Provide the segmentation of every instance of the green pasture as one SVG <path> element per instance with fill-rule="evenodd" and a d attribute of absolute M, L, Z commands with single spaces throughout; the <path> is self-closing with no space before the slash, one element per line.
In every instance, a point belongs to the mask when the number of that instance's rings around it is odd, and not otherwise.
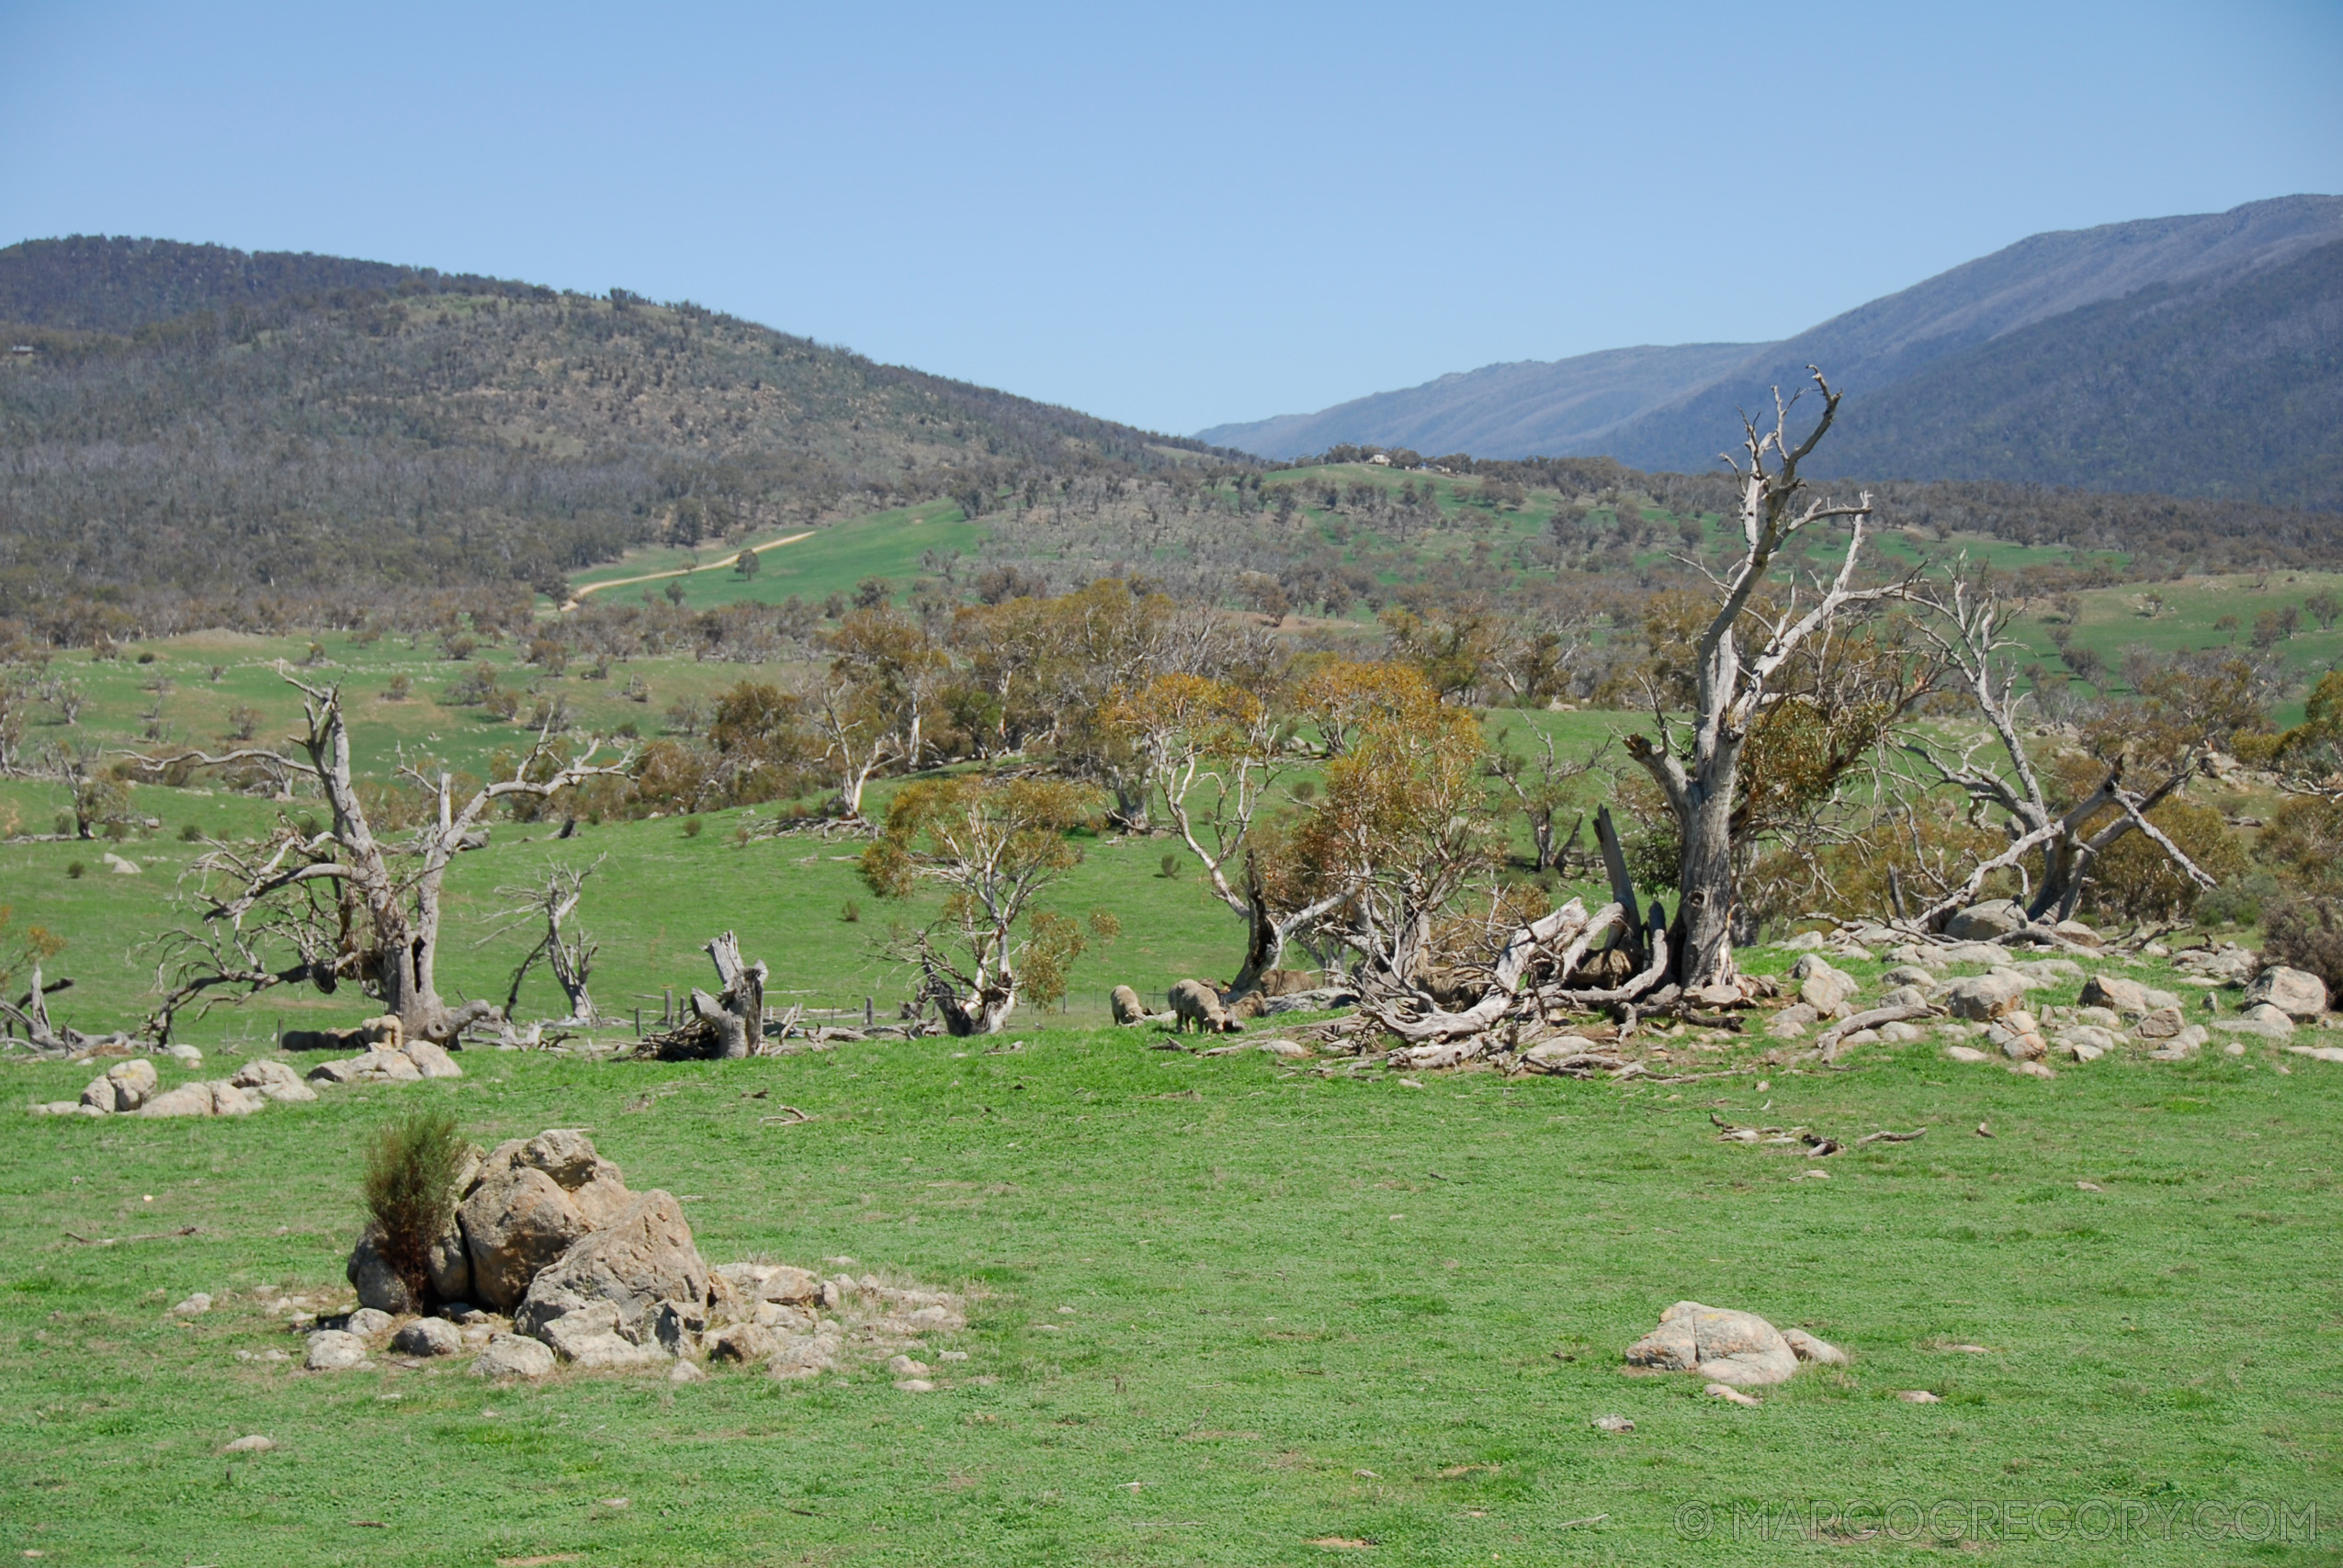
<path fill-rule="evenodd" d="M 982 525 L 968 521 L 957 504 L 946 502 L 893 510 L 813 529 L 792 528 L 751 538 L 741 547 L 632 551 L 618 563 L 578 574 L 572 581 L 581 589 L 603 581 L 681 571 L 685 575 L 606 589 L 594 598 L 664 593 L 670 581 L 683 583 L 686 608 L 704 609 L 735 602 L 778 604 L 794 595 L 818 607 L 832 592 L 850 594 L 866 577 L 886 577 L 901 594 L 926 570 L 922 559 L 930 553 L 973 555 L 983 537 Z M 742 549 L 802 534 L 809 536 L 761 551 L 756 575 L 744 579 L 733 566 Z"/>
<path fill-rule="evenodd" d="M 1847 1073 L 1759 1063 L 1750 1046 L 1669 1043 L 1687 1069 L 1747 1071 L 1679 1086 L 1287 1070 L 1255 1054 L 1214 1059 L 1149 1049 L 1149 1032 L 1028 1026 L 992 1043 L 857 1043 L 787 1059 L 673 1066 L 469 1052 L 461 1082 L 355 1089 L 236 1122 L 14 1121 L 0 1195 L 0 1543 L 61 1564 L 908 1564 L 1715 1563 L 1905 1561 L 1938 1550 L 2007 1564 L 2331 1563 L 2343 1435 L 2332 1274 L 2343 1069 L 2269 1052 L 2173 1066 L 2112 1057 L 2045 1083 L 1940 1061 L 1932 1044 L 1862 1049 Z M 334 1291 L 356 1228 L 358 1151 L 383 1120 L 424 1103 L 449 1106 L 479 1142 L 583 1125 L 635 1185 L 679 1193 L 704 1253 L 866 1270 L 973 1292 L 971 1324 L 929 1395 L 900 1393 L 878 1371 L 793 1385 L 735 1371 L 680 1388 L 657 1374 L 559 1375 L 539 1386 L 485 1387 L 455 1365 L 309 1375 L 255 1290 Z M 1751 1309 L 1842 1344 L 1851 1370 L 1805 1372 L 1748 1410 L 1702 1397 L 1696 1378 L 1626 1375 L 1619 1351 L 1684 1298 Z M 1827 1160 L 1716 1141 L 1710 1113 L 1736 1122 L 1927 1134 Z M 12 1103 L 73 1095 L 89 1068 L 3 1066 Z M 198 1289 L 217 1304 L 185 1323 L 165 1309 Z M 224 1455 L 243 1434 L 269 1436 L 274 1452 Z M 813 1119 L 787 1128 L 762 1120 L 787 1103 Z"/>

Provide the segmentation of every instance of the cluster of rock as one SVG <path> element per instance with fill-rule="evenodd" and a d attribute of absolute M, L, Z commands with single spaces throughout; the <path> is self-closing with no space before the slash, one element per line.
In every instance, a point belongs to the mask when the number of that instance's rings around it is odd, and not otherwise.
<path fill-rule="evenodd" d="M 873 1276 L 821 1278 L 804 1269 L 749 1263 L 710 1269 L 697 1250 L 677 1200 L 663 1190 L 633 1191 L 581 1132 L 556 1129 L 477 1156 L 460 1174 L 454 1223 L 427 1253 L 430 1294 L 442 1303 L 431 1316 L 383 1256 L 380 1235 L 370 1227 L 352 1254 L 347 1272 L 363 1306 L 346 1324 L 311 1335 L 309 1366 L 319 1371 L 363 1364 L 373 1338 L 396 1329 L 391 1348 L 413 1357 L 478 1352 L 471 1370 L 484 1376 L 544 1376 L 560 1362 L 585 1369 L 665 1367 L 681 1382 L 698 1378 L 700 1360 L 765 1364 L 775 1378 L 800 1378 L 891 1358 L 925 1373 L 907 1354 L 924 1336 L 965 1329 L 965 1304 L 949 1293 L 889 1286 Z"/>
<path fill-rule="evenodd" d="M 1806 1364 L 1847 1366 L 1849 1359 L 1842 1350 L 1799 1329 L 1780 1329 L 1754 1314 L 1684 1301 L 1674 1303 L 1662 1313 L 1658 1328 L 1629 1347 L 1624 1353 L 1628 1364 L 1658 1371 L 1691 1372 L 1734 1390 L 1784 1382 Z"/>
<path fill-rule="evenodd" d="M 385 1017 L 353 1030 L 288 1033 L 286 1043 L 329 1040 L 335 1045 L 368 1044 L 362 1055 L 321 1062 L 304 1076 L 280 1058 L 266 1057 L 248 1060 L 229 1078 L 188 1083 L 164 1091 L 153 1059 L 139 1056 L 119 1062 L 85 1088 L 77 1102 L 58 1101 L 33 1106 L 34 1114 L 101 1116 L 129 1113 L 149 1118 L 247 1115 L 272 1102 L 293 1103 L 317 1100 L 319 1086 L 462 1077 L 462 1071 L 447 1050 L 428 1041 L 402 1042 L 395 1017 Z M 201 1066 L 202 1055 L 191 1047 L 174 1046 L 165 1054 L 190 1066 Z"/>

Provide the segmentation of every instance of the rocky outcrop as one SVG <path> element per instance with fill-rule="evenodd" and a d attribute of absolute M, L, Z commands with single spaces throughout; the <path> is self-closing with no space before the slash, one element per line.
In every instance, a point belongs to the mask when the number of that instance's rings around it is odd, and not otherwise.
<path fill-rule="evenodd" d="M 1986 975 L 1956 980 L 1948 985 L 1943 1000 L 1947 1008 L 1954 1018 L 1990 1021 L 2022 1007 L 2026 990 L 2023 977 L 2006 970 L 1997 970 Z"/>
<path fill-rule="evenodd" d="M 346 1263 L 345 1274 L 362 1306 L 399 1316 L 418 1311 L 422 1306 L 402 1277 L 393 1268 L 382 1251 L 382 1233 L 378 1225 L 368 1224 Z"/>
<path fill-rule="evenodd" d="M 491 1166 L 458 1206 L 458 1218 L 468 1252 L 473 1296 L 497 1310 L 509 1311 L 524 1298 L 534 1277 L 590 1229 L 567 1190 L 543 1170 L 491 1156 Z M 516 1146 L 507 1145 L 497 1155 Z"/>
<path fill-rule="evenodd" d="M 1658 1327 L 1626 1349 L 1628 1364 L 1665 1371 L 1692 1372 L 1735 1389 L 1782 1382 L 1794 1374 L 1802 1359 L 1843 1364 L 1845 1358 L 1837 1348 L 1801 1332 L 1804 1352 L 1766 1320 L 1750 1313 L 1709 1307 L 1695 1302 L 1678 1302 L 1663 1312 Z"/>
<path fill-rule="evenodd" d="M 579 1239 L 534 1278 L 515 1314 L 515 1328 L 564 1348 L 556 1325 L 562 1320 L 591 1310 L 597 1323 L 607 1317 L 606 1329 L 639 1344 L 648 1337 L 644 1320 L 663 1301 L 687 1305 L 704 1314 L 709 1292 L 709 1275 L 676 1200 L 662 1190 L 640 1194 L 606 1225 Z"/>

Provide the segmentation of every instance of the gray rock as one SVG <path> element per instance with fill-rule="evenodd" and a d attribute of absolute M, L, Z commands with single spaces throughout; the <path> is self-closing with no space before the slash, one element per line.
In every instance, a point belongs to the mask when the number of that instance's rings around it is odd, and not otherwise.
<path fill-rule="evenodd" d="M 34 1104 L 30 1109 L 31 1114 L 42 1116 L 74 1116 L 86 1111 L 96 1115 L 105 1115 L 108 1112 L 74 1101 L 51 1101 Z"/>
<path fill-rule="evenodd" d="M 157 1095 L 133 1113 L 141 1117 L 164 1118 L 213 1115 L 215 1109 L 214 1097 L 209 1086 L 200 1083 L 194 1083 Z"/>
<path fill-rule="evenodd" d="M 1945 933 L 1960 941 L 1988 941 L 2025 928 L 2029 923 L 2023 908 L 2011 900 L 1992 900 L 1971 907 L 1953 915 L 1947 923 Z"/>
<path fill-rule="evenodd" d="M 1930 994 L 1918 986 L 1903 985 L 1885 992 L 1880 997 L 1878 1005 L 1882 1007 L 1913 1006 L 1923 1007 L 1930 1005 Z"/>
<path fill-rule="evenodd" d="M 306 1081 L 313 1085 L 345 1086 L 359 1081 L 359 1063 L 363 1058 L 351 1057 L 334 1059 L 319 1063 L 306 1073 Z"/>
<path fill-rule="evenodd" d="M 705 1341 L 707 1357 L 712 1360 L 748 1364 L 768 1360 L 780 1350 L 783 1341 L 782 1337 L 772 1329 L 757 1324 L 734 1324 L 711 1331 Z"/>
<path fill-rule="evenodd" d="M 243 1064 L 229 1081 L 241 1089 L 256 1092 L 268 1100 L 289 1103 L 316 1100 L 320 1097 L 289 1064 L 273 1058 L 256 1058 Z"/>
<path fill-rule="evenodd" d="M 159 1091 L 159 1076 L 153 1061 L 142 1058 L 135 1058 L 114 1065 L 106 1075 L 116 1086 L 117 1102 L 114 1110 L 120 1111 L 136 1110 Z"/>
<path fill-rule="evenodd" d="M 671 1358 L 655 1344 L 641 1344 L 621 1333 L 618 1308 L 610 1301 L 592 1301 L 526 1330 L 550 1346 L 562 1359 L 586 1370 L 609 1370 L 661 1363 Z"/>
<path fill-rule="evenodd" d="M 434 1297 L 444 1303 L 466 1302 L 471 1292 L 470 1268 L 468 1248 L 460 1228 L 451 1224 L 450 1229 L 426 1250 L 425 1262 L 429 1286 Z"/>
<path fill-rule="evenodd" d="M 79 1105 L 92 1109 L 102 1114 L 113 1114 L 119 1111 L 135 1108 L 122 1106 L 117 1083 L 109 1075 L 101 1075 L 85 1087 L 79 1097 Z"/>
<path fill-rule="evenodd" d="M 1997 970 L 1988 974 L 1952 981 L 1947 987 L 1943 1002 L 1955 1019 L 1993 1020 L 2021 1007 L 2026 988 L 2021 977 L 2007 970 Z"/>
<path fill-rule="evenodd" d="M 1963 942 L 1934 950 L 1945 964 L 1981 964 L 1991 966 L 2005 966 L 2010 962 L 2011 954 L 2009 949 L 1991 942 Z"/>
<path fill-rule="evenodd" d="M 423 1077 L 429 1079 L 444 1079 L 461 1078 L 464 1075 L 448 1052 L 441 1046 L 432 1042 L 419 1040 L 407 1043 L 402 1052 L 417 1069 Z"/>
<path fill-rule="evenodd" d="M 1799 1361 L 1813 1364 L 1837 1366 L 1849 1365 L 1849 1358 L 1843 1350 L 1801 1329 L 1786 1328 L 1779 1331 L 1782 1338 L 1790 1348 Z"/>
<path fill-rule="evenodd" d="M 1791 971 L 1792 977 L 1800 982 L 1797 994 L 1799 1000 L 1815 1009 L 1819 1016 L 1834 1014 L 1861 987 L 1854 978 L 1835 968 L 1818 954 L 1811 953 L 1800 959 Z"/>
<path fill-rule="evenodd" d="M 2187 1024 L 2178 1007 L 2161 1007 L 2145 1014 L 2134 1023 L 2134 1032 L 2143 1039 L 2168 1040 L 2179 1034 Z"/>
<path fill-rule="evenodd" d="M 265 1436 L 255 1434 L 239 1438 L 225 1445 L 224 1453 L 259 1453 L 272 1451 L 276 1446 L 272 1439 Z"/>
<path fill-rule="evenodd" d="M 2082 1006 L 2076 1010 L 2074 1017 L 2078 1023 L 2111 1031 L 2120 1029 L 2122 1022 L 2121 1015 L 2113 1009 L 2099 1006 Z"/>
<path fill-rule="evenodd" d="M 213 1114 L 222 1116 L 238 1116 L 257 1113 L 266 1102 L 261 1096 L 238 1087 L 227 1080 L 211 1080 L 202 1086 L 209 1091 L 212 1098 Z"/>
<path fill-rule="evenodd" d="M 472 1298 L 506 1312 L 519 1304 L 538 1271 L 554 1262 L 573 1243 L 589 1233 L 589 1225 L 565 1190 L 542 1170 L 529 1166 L 495 1168 L 492 1167 L 459 1207 L 459 1218 L 470 1258 Z"/>
<path fill-rule="evenodd" d="M 1812 953 L 1819 950 L 1824 946 L 1825 939 L 1820 931 L 1810 931 L 1800 932 L 1776 944 L 1785 951 Z"/>
<path fill-rule="evenodd" d="M 381 1251 L 381 1232 L 370 1223 L 354 1247 L 345 1266 L 345 1277 L 356 1291 L 362 1307 L 394 1315 L 403 1315 L 420 1310 L 422 1303 L 417 1301 L 402 1278 L 392 1268 Z"/>
<path fill-rule="evenodd" d="M 1942 1053 L 1946 1059 L 1964 1064 L 1975 1064 L 1987 1062 L 1993 1059 L 1987 1053 L 1966 1045 L 1953 1044 L 1946 1047 Z"/>
<path fill-rule="evenodd" d="M 1801 1001 L 1777 1012 L 1768 1023 L 1767 1032 L 1773 1038 L 1787 1039 L 1800 1037 L 1819 1020 L 1820 1015 L 1815 1008 Z"/>
<path fill-rule="evenodd" d="M 1625 1359 L 1630 1364 L 1692 1372 L 1733 1387 L 1759 1386 L 1784 1382 L 1797 1371 L 1798 1359 L 1791 1347 L 1768 1321 L 1749 1313 L 1708 1307 L 1694 1302 L 1678 1302 L 1662 1314 L 1659 1327 L 1627 1348 Z"/>
<path fill-rule="evenodd" d="M 344 1325 L 345 1330 L 363 1338 L 370 1338 L 390 1329 L 394 1322 L 394 1314 L 376 1308 L 363 1306 L 348 1315 Z"/>
<path fill-rule="evenodd" d="M 2025 978 L 2030 989 L 2051 988 L 2084 978 L 2084 971 L 2078 964 L 2066 958 L 2050 958 L 2011 964 L 2009 968 Z"/>
<path fill-rule="evenodd" d="M 1930 970 L 1917 964 L 1902 964 L 1886 971 L 1881 977 L 1881 985 L 1890 987 L 1913 987 L 1927 993 L 1932 993 L 1942 986 L 1942 980 Z"/>
<path fill-rule="evenodd" d="M 700 1303 L 670 1302 L 658 1303 L 646 1316 L 647 1337 L 671 1356 L 690 1357 L 699 1354 L 702 1336 L 707 1325 L 707 1311 Z"/>
<path fill-rule="evenodd" d="M 511 1334 L 495 1334 L 470 1369 L 474 1375 L 491 1378 L 518 1377 L 535 1379 L 546 1376 L 555 1369 L 555 1356 L 552 1348 L 537 1339 Z"/>
<path fill-rule="evenodd" d="M 393 1337 L 392 1348 L 403 1354 L 419 1357 L 440 1357 L 459 1354 L 464 1345 L 462 1330 L 443 1317 L 417 1318 L 402 1326 Z"/>
<path fill-rule="evenodd" d="M 693 1383 L 706 1381 L 707 1375 L 702 1368 L 686 1359 L 678 1359 L 668 1373 L 668 1382 L 677 1384 Z"/>
<path fill-rule="evenodd" d="M 353 1082 L 419 1082 L 424 1075 L 418 1065 L 402 1050 L 379 1047 L 352 1060 Z"/>
<path fill-rule="evenodd" d="M 2103 945 L 2104 939 L 2100 933 L 2083 922 L 2072 919 L 2057 921 L 2054 928 L 2055 934 L 2076 944 L 2097 948 Z"/>
<path fill-rule="evenodd" d="M 2327 1010 L 2328 998 L 2326 984 L 2317 975 L 2280 964 L 2266 968 L 2246 989 L 2242 1001 L 2247 1009 L 2266 1005 L 2273 1008 L 2293 1021 L 2314 1021 Z"/>
<path fill-rule="evenodd" d="M 1615 1415 L 1604 1415 L 1593 1418 L 1590 1425 L 1595 1429 L 1611 1433 L 1624 1433 L 1636 1430 L 1636 1424 L 1632 1419 Z"/>
<path fill-rule="evenodd" d="M 209 1312 L 213 1303 L 212 1298 L 206 1292 L 197 1292 L 174 1305 L 170 1310 L 171 1315 L 183 1316 L 199 1315 Z"/>
<path fill-rule="evenodd" d="M 345 1331 L 329 1329 L 316 1331 L 308 1337 L 303 1366 L 308 1371 L 336 1371 L 355 1367 L 367 1359 L 367 1346 L 358 1336 Z"/>
<path fill-rule="evenodd" d="M 201 1052 L 193 1046 L 176 1043 L 164 1048 L 161 1054 L 188 1067 L 199 1066 L 204 1059 Z"/>
<path fill-rule="evenodd" d="M 2149 1000 L 2148 988 L 2139 982 L 2124 976 L 2101 973 L 2092 975 L 2082 988 L 2079 1000 L 2084 1007 L 2111 1011 L 2121 1018 L 2137 1018 L 2154 1010 L 2155 1004 Z"/>
<path fill-rule="evenodd" d="M 1906 1021 L 1895 1021 L 1880 1025 L 1876 1032 L 1881 1040 L 1900 1043 L 1915 1042 L 1925 1038 L 1925 1032 L 1919 1025 Z"/>
<path fill-rule="evenodd" d="M 533 1280 L 514 1316 L 517 1330 L 533 1336 L 547 1332 L 554 1322 L 600 1302 L 613 1307 L 613 1325 L 638 1340 L 645 1335 L 644 1315 L 662 1301 L 701 1304 L 708 1299 L 710 1277 L 675 1199 L 662 1190 L 641 1193 L 611 1224 L 577 1240 Z"/>

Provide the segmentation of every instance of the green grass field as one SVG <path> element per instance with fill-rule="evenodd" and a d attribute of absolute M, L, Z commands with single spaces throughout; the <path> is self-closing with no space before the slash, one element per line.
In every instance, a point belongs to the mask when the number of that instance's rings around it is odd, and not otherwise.
<path fill-rule="evenodd" d="M 237 1121 L 33 1120 L 17 1108 L 76 1094 L 94 1068 L 0 1063 L 0 1548 L 48 1564 L 843 1564 L 1722 1563 L 1896 1559 L 1939 1548 L 2000 1563 L 2334 1563 L 2343 1509 L 2337 1206 L 2343 1066 L 2253 1051 L 2177 1065 L 2113 1056 L 2046 1083 L 1941 1061 L 1934 1043 L 1862 1048 L 1842 1073 L 1687 1040 L 1668 1047 L 1689 1070 L 1749 1069 L 1682 1086 L 1287 1069 L 1252 1053 L 1205 1061 L 1097 1024 L 1107 987 L 1231 973 L 1240 931 L 1189 866 L 1160 874 L 1170 840 L 1088 839 L 1048 907 L 1115 911 L 1123 934 L 1079 961 L 1064 1012 L 1022 1010 L 998 1042 L 861 1043 L 786 1059 L 678 1066 L 469 1052 L 461 1082 L 354 1089 Z M 488 1388 L 456 1367 L 307 1376 L 236 1352 L 300 1351 L 256 1292 L 335 1289 L 357 1226 L 359 1150 L 386 1118 L 441 1101 L 479 1142 L 583 1125 L 637 1186 L 679 1193 L 707 1258 L 853 1266 L 978 1294 L 939 1393 L 906 1395 L 876 1371 L 795 1385 L 720 1371 L 704 1384 L 564 1373 L 539 1386 Z M 773 967 L 772 1000 L 893 1005 L 908 979 L 880 951 L 889 923 L 926 912 L 871 897 L 843 840 L 738 841 L 736 812 L 581 828 L 507 823 L 453 868 L 440 977 L 450 995 L 501 997 L 518 942 L 480 940 L 498 886 L 607 855 L 581 912 L 602 943 L 594 990 L 612 1014 L 711 977 L 700 943 L 725 928 Z M 159 831 L 121 844 L 0 842 L 0 902 L 62 936 L 60 1017 L 92 1030 L 135 1024 L 188 845 L 180 827 L 256 833 L 277 808 L 227 794 L 141 788 Z M 156 675 L 166 736 L 209 742 L 241 703 L 279 734 L 297 705 L 271 666 L 307 643 L 205 637 L 69 667 L 92 697 L 70 739 L 107 747 L 140 740 Z M 1702 1398 L 1695 1379 L 1626 1376 L 1619 1351 L 1682 1298 L 1751 1309 L 1845 1345 L 1851 1370 L 1805 1373 L 1749 1410 Z M 322 673 L 359 694 L 357 742 L 369 770 L 423 752 L 476 770 L 521 731 L 429 696 L 462 669 L 424 647 L 324 637 Z M 658 729 L 666 705 L 772 671 L 662 659 L 556 683 L 591 724 Z M 350 1023 L 373 1010 L 362 997 L 279 993 L 183 1029 L 211 1058 L 164 1081 L 224 1076 L 286 1024 Z M 1926 1125 L 1926 1137 L 1820 1161 L 1715 1141 L 1709 1113 L 1845 1134 Z M 2169 585 L 2156 635 L 2197 636 L 2251 587 Z M 1636 715 L 1500 713 L 1584 750 Z M 2116 591 L 2086 596 L 2082 628 L 2116 656 L 2134 629 Z M 0 816 L 44 831 L 62 789 L 0 784 Z M 787 596 L 778 560 L 815 540 L 774 550 L 752 584 L 707 572 L 689 591 Z M 187 1323 L 165 1309 L 198 1289 L 219 1304 Z M 221 1451 L 249 1432 L 278 1445 L 258 1457 Z M 850 589 L 871 556 L 821 567 Z M 784 1103 L 814 1118 L 790 1128 L 760 1120 Z M 2314 627 L 2282 650 L 2329 658 Z M 953 513 L 890 526 L 967 529 Z M 414 701 L 372 698 L 403 672 Z M 510 649 L 479 650 L 518 685 Z"/>
<path fill-rule="evenodd" d="M 1944 1547 L 2009 1563 L 2331 1562 L 2342 1445 L 2332 1268 L 2343 1069 L 2255 1055 L 2179 1066 L 2109 1060 L 2043 1083 L 1937 1061 L 1930 1045 L 1866 1049 L 1847 1074 L 1783 1068 L 1674 1088 L 1432 1074 L 1423 1087 L 1150 1051 L 1137 1032 L 1019 1029 L 1006 1055 L 932 1040 L 722 1066 L 596 1065 L 526 1055 L 468 1054 L 463 1082 L 350 1090 L 238 1122 L 17 1122 L 0 1199 L 0 1542 L 56 1563 L 1149 1564 L 1805 1562 Z M 235 1354 L 300 1346 L 264 1314 L 255 1287 L 332 1288 L 357 1225 L 357 1150 L 382 1119 L 426 1100 L 447 1103 L 481 1142 L 582 1124 L 636 1185 L 679 1192 L 707 1256 L 854 1265 L 980 1293 L 939 1393 L 904 1395 L 877 1371 L 788 1385 L 740 1371 L 679 1388 L 655 1375 L 560 1375 L 542 1386 L 487 1388 L 458 1369 L 305 1375 Z M 1749 1410 L 1702 1398 L 1694 1378 L 1626 1376 L 1618 1353 L 1680 1298 L 1750 1308 L 1843 1344 L 1851 1370 L 1802 1374 Z M 1847 1134 L 1927 1125 L 1924 1139 L 1820 1162 L 1715 1140 L 1709 1112 Z M 14 1066 L 13 1099 L 71 1096 L 88 1069 Z M 2059 1517 L 2126 1521 L 2120 1539 L 2058 1533 Z M 190 1227 L 196 1234 L 102 1248 L 73 1241 Z M 164 1309 L 197 1289 L 220 1304 L 184 1325 Z M 783 1102 L 815 1118 L 785 1130 L 758 1118 Z M 221 1452 L 248 1432 L 278 1445 L 260 1457 Z M 2050 1534 L 2009 1520 L 2049 1504 Z M 1591 1430 L 1602 1414 L 1630 1416 L 1633 1434 Z"/>

